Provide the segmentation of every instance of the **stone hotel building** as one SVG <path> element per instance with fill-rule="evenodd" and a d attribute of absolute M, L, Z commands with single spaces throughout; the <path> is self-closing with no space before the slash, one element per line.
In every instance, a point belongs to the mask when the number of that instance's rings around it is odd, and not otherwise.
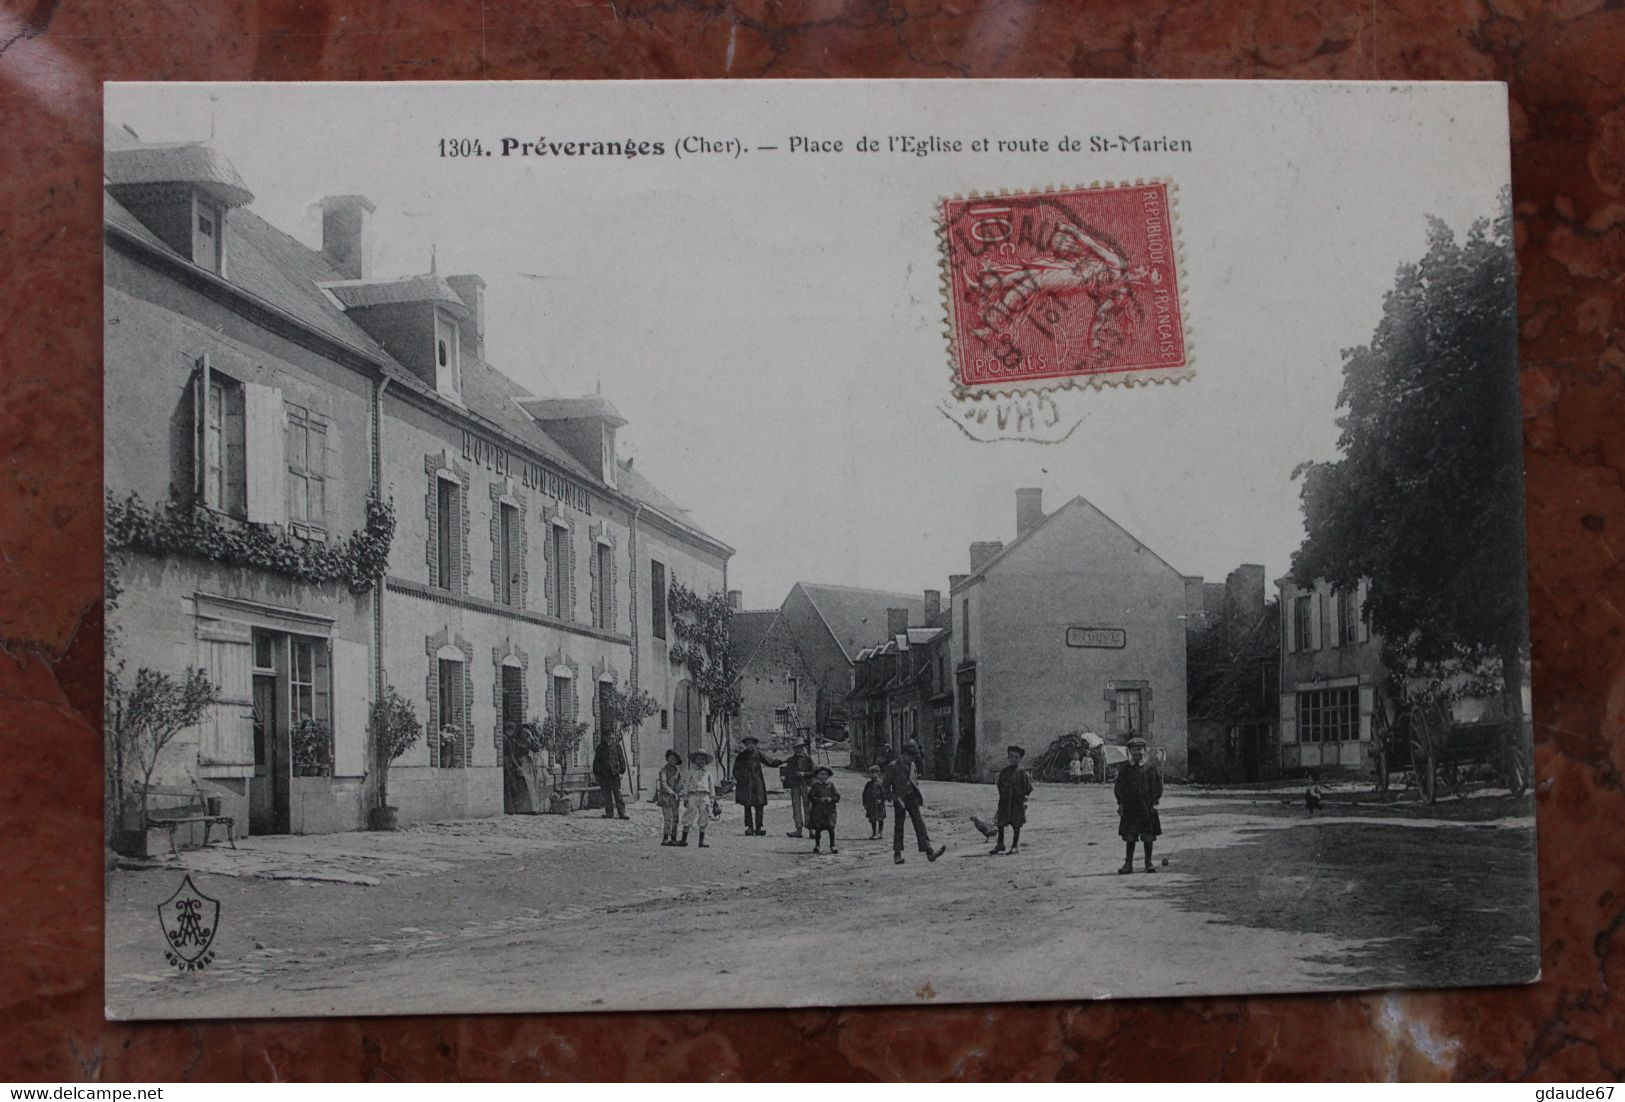
<path fill-rule="evenodd" d="M 241 833 L 357 830 L 376 800 L 377 764 L 368 729 L 369 707 L 389 685 L 411 702 L 428 735 L 389 769 L 389 797 L 405 821 L 502 813 L 502 740 L 517 722 L 560 714 L 588 723 L 594 740 L 604 685 L 636 686 L 653 694 L 662 709 L 628 739 L 629 791 L 648 793 L 666 747 L 687 751 L 704 744 L 705 704 L 670 658 L 669 586 L 677 581 L 702 594 L 725 590 L 730 551 L 616 452 L 624 422 L 606 396 L 533 395 L 486 360 L 485 282 L 477 275 L 378 277 L 370 268 L 373 205 L 359 195 L 323 199 L 321 247 L 308 247 L 253 214 L 251 189 L 218 151 L 204 144 L 148 145 L 125 129 L 109 133 L 105 171 L 105 475 L 110 511 L 110 559 L 122 591 L 110 616 L 110 660 L 175 674 L 202 667 L 220 692 L 208 720 L 167 747 L 154 780 L 162 792 L 218 796 Z M 358 549 L 386 523 L 392 505 L 394 530 L 381 576 L 357 577 Z M 585 740 L 570 768 L 584 768 L 592 747 Z"/>

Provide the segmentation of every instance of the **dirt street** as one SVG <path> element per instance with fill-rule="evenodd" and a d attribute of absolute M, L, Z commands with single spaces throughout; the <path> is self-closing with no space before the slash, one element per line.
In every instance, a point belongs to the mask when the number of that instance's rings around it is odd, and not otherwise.
<path fill-rule="evenodd" d="M 185 975 L 166 965 L 157 908 L 181 883 L 181 865 L 108 872 L 108 1008 L 115 1017 L 191 1017 L 638 1008 L 694 1008 L 1199 994 L 1529 980 L 1538 970 L 1536 912 L 1508 901 L 1533 898 L 1533 801 L 1490 791 L 1427 808 L 1411 800 L 1379 805 L 1367 790 L 1333 791 L 1323 813 L 1310 820 L 1292 790 L 1168 788 L 1156 874 L 1117 875 L 1123 855 L 1109 786 L 1038 785 L 1019 855 L 994 857 L 968 816 L 992 817 L 992 787 L 927 782 L 927 826 L 949 852 L 933 865 L 908 842 L 905 865 L 893 865 L 890 838 L 868 841 L 856 774 L 841 773 L 840 855 L 812 856 L 810 840 L 786 838 L 790 809 L 780 796 L 768 808 L 766 838 L 744 838 L 737 807 L 708 834 L 709 849 L 659 847 L 659 810 L 643 803 L 626 823 L 589 814 L 495 819 L 418 827 L 396 833 L 248 839 L 240 849 L 181 854 L 198 888 L 222 903 L 212 965 Z"/>

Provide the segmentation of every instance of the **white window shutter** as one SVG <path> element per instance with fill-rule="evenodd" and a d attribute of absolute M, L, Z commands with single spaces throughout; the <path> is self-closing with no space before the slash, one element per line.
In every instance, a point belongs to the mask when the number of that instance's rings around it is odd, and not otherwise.
<path fill-rule="evenodd" d="M 1280 698 L 1280 735 L 1282 744 L 1298 742 L 1296 727 L 1296 706 L 1297 702 L 1295 693 L 1281 693 Z"/>
<path fill-rule="evenodd" d="M 1371 685 L 1361 685 L 1358 690 L 1359 696 L 1359 719 L 1358 723 L 1359 737 L 1361 741 L 1370 741 L 1373 736 L 1373 729 L 1372 718 L 1375 706 L 1375 687 Z"/>
<path fill-rule="evenodd" d="M 1371 638 L 1365 609 L 1368 589 L 1366 580 L 1361 579 L 1358 584 L 1356 594 L 1356 614 L 1359 618 L 1359 633 L 1358 637 L 1361 642 L 1367 642 Z"/>
<path fill-rule="evenodd" d="M 365 776 L 369 771 L 367 764 L 368 725 L 371 705 L 372 665 L 368 646 L 350 641 L 335 639 L 332 644 L 333 666 L 334 753 L 334 775 L 344 777 Z"/>
<path fill-rule="evenodd" d="M 1340 643 L 1339 590 L 1333 589 L 1328 605 L 1328 625 L 1329 636 L 1328 645 L 1333 648 L 1339 647 Z"/>
<path fill-rule="evenodd" d="M 216 690 L 216 702 L 202 722 L 199 743 L 199 763 L 205 765 L 241 768 L 245 776 L 251 774 L 254 765 L 253 740 L 251 633 L 246 625 L 223 621 L 203 621 L 199 626 L 200 665 Z"/>
<path fill-rule="evenodd" d="M 1311 594 L 1310 607 L 1310 620 L 1311 634 L 1310 649 L 1317 651 L 1322 648 L 1322 632 L 1323 598 L 1318 589 Z"/>
<path fill-rule="evenodd" d="M 285 491 L 287 466 L 286 413 L 281 393 L 277 388 L 248 383 L 243 385 L 246 417 L 246 518 L 253 523 L 285 524 L 287 520 Z"/>

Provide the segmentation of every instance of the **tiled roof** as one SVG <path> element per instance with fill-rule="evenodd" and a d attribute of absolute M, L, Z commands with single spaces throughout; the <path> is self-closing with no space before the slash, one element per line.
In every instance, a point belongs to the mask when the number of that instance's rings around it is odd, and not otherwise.
<path fill-rule="evenodd" d="M 445 280 L 434 274 L 410 276 L 392 280 L 340 281 L 324 284 L 325 289 L 340 301 L 347 310 L 384 305 L 432 302 L 445 306 L 462 317 L 470 315 L 467 305 Z"/>
<path fill-rule="evenodd" d="M 802 582 L 798 583 L 829 629 L 850 662 L 862 648 L 887 638 L 887 609 L 892 608 L 908 608 L 910 624 L 922 624 L 924 619 L 923 594 L 908 594 L 860 588 Z"/>
<path fill-rule="evenodd" d="M 108 184 L 114 187 L 177 183 L 193 184 L 229 206 L 240 206 L 252 201 L 253 195 L 230 162 L 215 148 L 198 142 L 173 145 L 140 145 L 122 148 L 110 148 L 105 152 L 104 173 Z"/>

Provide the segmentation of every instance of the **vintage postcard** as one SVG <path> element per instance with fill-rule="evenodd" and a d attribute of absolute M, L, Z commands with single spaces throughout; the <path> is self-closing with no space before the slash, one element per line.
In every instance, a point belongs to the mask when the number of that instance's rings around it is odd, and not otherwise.
<path fill-rule="evenodd" d="M 1528 983 L 1539 971 L 1522 484 L 1505 88 L 1498 84 L 791 81 L 738 83 L 109 84 L 106 92 L 105 305 L 107 1010 L 128 1019 L 946 1003 Z"/>

